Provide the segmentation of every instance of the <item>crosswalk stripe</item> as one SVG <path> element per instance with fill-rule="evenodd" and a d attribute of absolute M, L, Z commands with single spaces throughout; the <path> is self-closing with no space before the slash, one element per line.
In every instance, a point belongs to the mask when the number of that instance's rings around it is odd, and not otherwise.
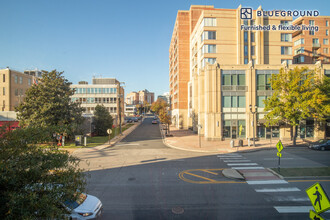
<path fill-rule="evenodd" d="M 310 201 L 308 197 L 303 197 L 287 196 L 272 196 L 274 197 L 266 198 L 265 197 L 266 201 L 272 202 L 270 201 L 286 202 L 301 202 Z"/>
<path fill-rule="evenodd" d="M 256 163 L 229 163 L 226 165 L 231 166 L 254 166 L 259 164 Z"/>
<path fill-rule="evenodd" d="M 266 169 L 263 167 L 232 167 L 232 169 L 236 169 L 240 170 L 247 169 L 245 170 L 249 169 L 253 170 L 254 169 Z"/>
<path fill-rule="evenodd" d="M 245 181 L 249 184 L 251 185 L 255 185 L 270 184 L 288 184 L 288 182 L 284 180 L 261 180 L 259 181 Z"/>
<path fill-rule="evenodd" d="M 259 189 L 255 189 L 256 192 L 268 192 L 266 193 L 271 192 L 293 192 L 302 191 L 299 188 L 295 187 L 291 187 L 287 188 L 267 188 Z"/>
<path fill-rule="evenodd" d="M 245 159 L 241 160 L 243 159 L 238 159 L 234 160 L 230 159 L 231 160 L 225 160 L 223 161 L 227 163 L 230 162 L 251 162 L 251 160 L 243 160 Z"/>
<path fill-rule="evenodd" d="M 275 209 L 280 213 L 309 213 L 310 210 L 313 210 L 313 207 L 311 206 L 274 206 Z M 323 213 L 330 213 L 330 210 L 327 211 Z"/>

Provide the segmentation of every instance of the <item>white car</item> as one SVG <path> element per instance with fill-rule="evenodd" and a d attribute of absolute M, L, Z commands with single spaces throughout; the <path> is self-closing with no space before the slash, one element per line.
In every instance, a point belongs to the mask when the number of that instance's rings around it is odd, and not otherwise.
<path fill-rule="evenodd" d="M 69 215 L 70 219 L 75 220 L 95 219 L 100 217 L 103 209 L 102 203 L 97 197 L 87 194 L 81 193 L 76 201 L 72 201 L 68 200 L 63 203 L 63 204 L 71 214 Z"/>

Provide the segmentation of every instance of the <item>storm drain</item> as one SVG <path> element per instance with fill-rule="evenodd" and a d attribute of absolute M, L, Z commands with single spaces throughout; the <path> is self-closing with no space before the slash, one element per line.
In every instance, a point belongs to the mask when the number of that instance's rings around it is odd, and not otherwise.
<path fill-rule="evenodd" d="M 173 207 L 172 209 L 172 213 L 177 214 L 183 214 L 184 213 L 184 209 L 183 208 L 178 206 L 179 207 Z"/>

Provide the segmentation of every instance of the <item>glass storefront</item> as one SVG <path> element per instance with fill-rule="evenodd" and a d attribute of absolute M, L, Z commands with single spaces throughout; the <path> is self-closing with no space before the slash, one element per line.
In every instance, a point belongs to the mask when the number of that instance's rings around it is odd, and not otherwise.
<path fill-rule="evenodd" d="M 246 134 L 246 124 L 245 120 L 224 120 L 223 123 L 223 137 L 226 138 L 234 139 L 241 138 L 245 138 Z"/>
<path fill-rule="evenodd" d="M 297 136 L 301 138 L 310 138 L 314 137 L 314 120 L 302 120 L 298 128 Z"/>
<path fill-rule="evenodd" d="M 257 127 L 257 137 L 260 139 L 264 139 L 279 138 L 280 136 L 280 131 L 279 126 L 273 126 L 267 127 L 263 124 L 259 124 Z"/>

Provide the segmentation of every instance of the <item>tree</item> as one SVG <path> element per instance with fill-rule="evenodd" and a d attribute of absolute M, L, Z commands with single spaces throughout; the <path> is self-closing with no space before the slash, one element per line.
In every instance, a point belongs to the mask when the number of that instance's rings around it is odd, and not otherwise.
<path fill-rule="evenodd" d="M 85 177 L 81 170 L 77 168 L 79 162 L 78 158 L 73 157 L 66 151 L 61 151 L 54 147 L 41 147 L 40 143 L 51 142 L 52 134 L 58 130 L 54 127 L 28 127 L 10 131 L 0 131 L 0 196 L 0 213 L 1 219 L 63 219 L 63 215 L 67 212 L 60 204 L 68 199 L 75 199 L 77 190 L 81 192 L 84 191 L 85 181 Z"/>
<path fill-rule="evenodd" d="M 171 123 L 171 118 L 169 114 L 168 113 L 168 104 L 162 99 L 156 99 L 158 100 L 151 105 L 151 110 L 155 112 L 158 115 L 161 122 L 162 123 L 167 125 L 169 130 L 169 126 Z"/>
<path fill-rule="evenodd" d="M 313 118 L 317 120 L 324 120 L 325 116 L 329 115 L 329 97 L 321 90 L 325 88 L 324 82 L 316 75 L 314 71 L 311 71 L 306 68 L 296 68 L 292 70 L 287 70 L 281 69 L 279 74 L 273 75 L 270 81 L 274 92 L 272 96 L 265 101 L 265 111 L 269 112 L 265 115 L 266 121 L 266 126 L 273 125 L 283 122 L 291 126 L 293 130 L 293 144 L 296 145 L 297 127 L 300 121 L 309 118 Z"/>
<path fill-rule="evenodd" d="M 57 125 L 60 126 L 67 126 L 72 130 L 74 126 L 82 123 L 83 119 L 82 115 L 83 109 L 76 103 L 71 102 L 71 96 L 75 93 L 70 87 L 71 83 L 63 77 L 63 72 L 58 72 L 54 70 L 50 72 L 43 71 L 42 77 L 37 84 L 32 85 L 26 92 L 25 95 L 24 102 L 19 104 L 16 110 L 18 112 L 17 117 L 19 120 L 21 126 L 35 126 L 44 127 Z"/>
<path fill-rule="evenodd" d="M 108 112 L 106 107 L 99 105 L 96 105 L 94 114 L 95 116 L 93 124 L 94 124 L 95 129 L 94 129 L 97 134 L 101 136 L 103 136 L 107 135 L 107 129 L 112 128 L 113 123 L 113 119 L 109 112 Z"/>

